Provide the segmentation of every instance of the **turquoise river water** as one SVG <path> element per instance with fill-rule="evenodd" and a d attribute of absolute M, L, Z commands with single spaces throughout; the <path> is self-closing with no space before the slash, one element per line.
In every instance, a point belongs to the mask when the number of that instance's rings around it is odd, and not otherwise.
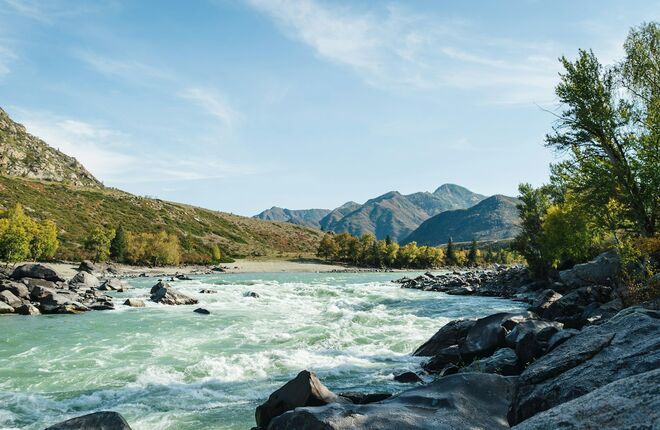
<path fill-rule="evenodd" d="M 200 300 L 200 306 L 212 311 L 208 316 L 192 313 L 192 306 L 167 306 L 147 302 L 147 308 L 131 308 L 121 305 L 126 297 L 147 298 L 155 278 L 129 279 L 132 289 L 124 293 L 114 293 L 117 310 L 89 312 L 81 315 L 9 316 L 0 318 L 0 429 L 41 429 L 67 418 L 99 410 L 121 411 L 134 430 L 183 429 L 248 429 L 254 425 L 254 410 L 269 394 L 303 369 L 313 370 L 332 391 L 399 391 L 407 387 L 391 380 L 394 373 L 416 368 L 421 360 L 409 354 L 450 319 L 479 316 L 520 308 L 518 303 L 496 298 L 450 296 L 439 293 L 402 289 L 389 281 L 407 274 L 397 273 L 322 274 L 314 273 L 221 274 L 172 283 L 177 289 Z M 201 288 L 216 289 L 218 294 L 198 294 Z M 243 296 L 250 290 L 262 296 L 257 299 Z"/>

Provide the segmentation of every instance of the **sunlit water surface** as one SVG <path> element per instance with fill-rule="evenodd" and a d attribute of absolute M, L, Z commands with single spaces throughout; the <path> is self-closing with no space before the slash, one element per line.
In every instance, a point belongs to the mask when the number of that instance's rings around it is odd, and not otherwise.
<path fill-rule="evenodd" d="M 16 316 L 0 317 L 0 428 L 41 429 L 67 418 L 99 410 L 120 411 L 134 429 L 246 429 L 254 425 L 254 408 L 278 387 L 304 369 L 313 370 L 332 391 L 399 391 L 407 387 L 392 381 L 393 374 L 418 367 L 420 359 L 409 354 L 450 319 L 479 316 L 520 307 L 518 303 L 496 298 L 449 296 L 439 293 L 402 289 L 389 281 L 405 274 L 394 273 L 328 274 L 304 273 L 275 273 L 271 274 L 221 274 L 172 283 L 177 289 L 200 300 L 200 305 L 212 312 L 207 316 L 193 313 L 194 306 L 167 306 L 147 302 L 147 308 L 131 308 L 121 305 L 126 297 L 146 298 L 155 278 L 130 279 L 131 291 L 114 294 L 117 310 L 74 315 L 30 317 Z M 198 294 L 201 288 L 217 289 L 217 294 Z M 248 290 L 260 294 L 258 299 L 243 296 Z"/>

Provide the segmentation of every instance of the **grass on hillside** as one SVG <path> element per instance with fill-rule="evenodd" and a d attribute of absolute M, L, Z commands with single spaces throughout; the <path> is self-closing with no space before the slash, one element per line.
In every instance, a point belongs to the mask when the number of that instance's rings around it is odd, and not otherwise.
<path fill-rule="evenodd" d="M 224 254 L 239 257 L 310 254 L 316 251 L 323 232 L 309 228 L 281 222 L 263 221 L 162 200 L 136 196 L 116 189 L 74 188 L 60 183 L 39 181 L 13 177 L 0 176 L 0 208 L 6 209 L 18 203 L 22 204 L 29 215 L 38 219 L 51 219 L 57 223 L 61 244 L 57 257 L 65 259 L 77 259 L 85 254 L 82 245 L 87 234 L 96 226 L 116 227 L 121 224 L 127 230 L 135 232 L 153 232 L 162 230 L 178 235 L 185 255 L 208 254 L 210 245 L 217 242 Z"/>

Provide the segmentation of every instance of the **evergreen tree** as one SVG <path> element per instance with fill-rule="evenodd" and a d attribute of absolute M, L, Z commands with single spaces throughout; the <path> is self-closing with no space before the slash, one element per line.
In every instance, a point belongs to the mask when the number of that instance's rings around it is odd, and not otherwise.
<path fill-rule="evenodd" d="M 476 266 L 479 252 L 477 243 L 476 239 L 473 239 L 471 245 L 468 255 L 468 264 L 471 266 Z"/>
<path fill-rule="evenodd" d="M 455 249 L 453 243 L 451 236 L 448 240 L 447 246 L 445 254 L 445 260 L 447 265 L 456 265 L 457 263 L 457 257 Z"/>
<path fill-rule="evenodd" d="M 125 262 L 125 257 L 126 251 L 128 244 L 126 234 L 122 225 L 119 225 L 117 229 L 114 237 L 111 242 L 110 247 L 110 256 L 114 261 L 119 262 Z"/>

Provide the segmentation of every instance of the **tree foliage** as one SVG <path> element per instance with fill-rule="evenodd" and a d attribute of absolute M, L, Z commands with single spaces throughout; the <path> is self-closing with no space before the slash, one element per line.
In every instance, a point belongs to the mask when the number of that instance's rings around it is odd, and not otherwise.
<path fill-rule="evenodd" d="M 88 235 L 85 241 L 85 248 L 92 253 L 92 260 L 96 262 L 105 262 L 110 256 L 110 251 L 111 243 L 116 233 L 114 229 L 112 228 L 95 227 Z"/>
<path fill-rule="evenodd" d="M 119 225 L 116 230 L 114 237 L 111 241 L 110 248 L 110 256 L 114 261 L 119 262 L 124 262 L 125 260 L 126 251 L 128 246 L 128 242 L 125 231 L 122 225 Z"/>
<path fill-rule="evenodd" d="M 21 204 L 16 204 L 13 208 L 0 215 L 0 260 L 9 263 L 15 263 L 26 259 L 39 260 L 52 258 L 57 250 L 59 243 L 57 236 L 57 227 L 51 219 L 39 222 L 26 215 Z"/>
<path fill-rule="evenodd" d="M 156 233 L 143 232 L 141 233 L 127 233 L 128 245 L 126 255 L 127 263 L 153 266 L 174 265 L 179 265 L 181 258 L 181 248 L 177 236 L 163 231 Z"/>

